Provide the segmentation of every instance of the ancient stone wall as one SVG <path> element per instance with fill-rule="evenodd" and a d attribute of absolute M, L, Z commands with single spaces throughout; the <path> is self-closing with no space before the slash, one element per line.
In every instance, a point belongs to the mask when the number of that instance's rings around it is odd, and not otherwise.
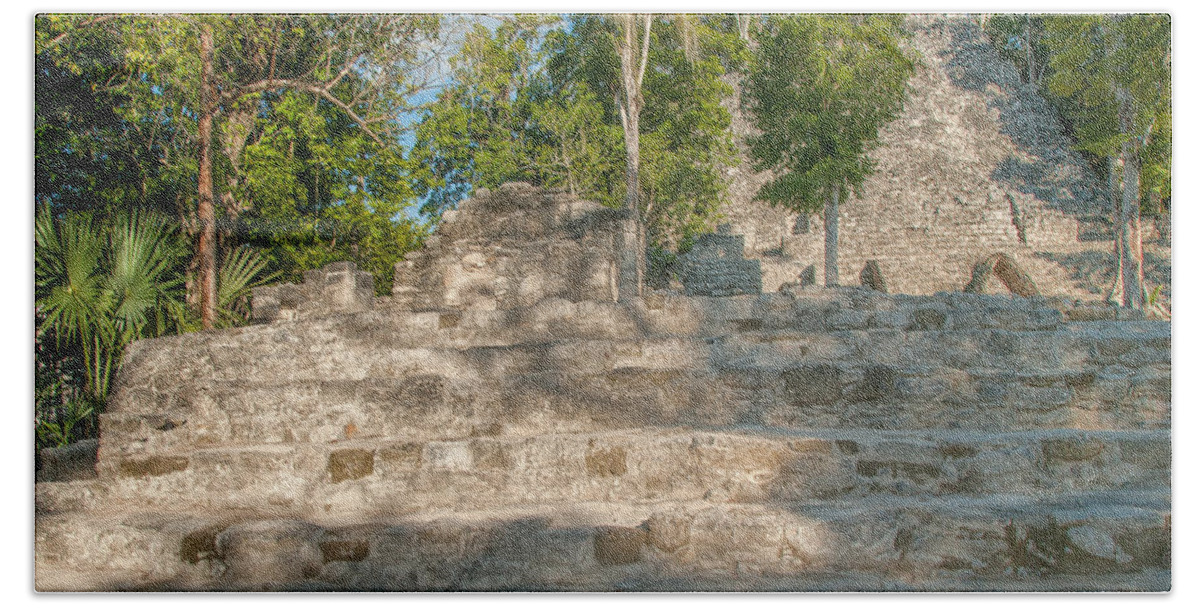
<path fill-rule="evenodd" d="M 278 320 L 295 320 L 368 310 L 372 308 L 374 301 L 373 277 L 370 273 L 359 271 L 353 262 L 338 262 L 319 269 L 304 272 L 302 284 L 282 284 L 253 288 L 252 293 L 252 317 L 255 322 L 270 322 Z"/>
<path fill-rule="evenodd" d="M 857 288 L 718 297 L 654 294 L 630 304 L 549 297 L 531 306 L 452 308 L 414 312 L 380 297 L 372 309 L 135 342 L 130 348 L 102 426 L 98 480 L 38 485 L 37 570 L 41 589 L 995 589 L 1160 589 L 1169 584 L 1170 332 L 1168 323 L 1117 319 L 1116 308 L 1077 306 L 1068 300 L 961 294 L 902 297 Z"/>
<path fill-rule="evenodd" d="M 839 220 L 839 273 L 845 281 L 857 276 L 869 259 L 877 260 L 892 292 L 920 294 L 962 290 L 976 263 L 998 252 L 1012 255 L 1046 294 L 1096 299 L 1111 282 L 1111 232 L 1106 217 L 1111 212 L 1100 183 L 1068 140 L 1053 111 L 1032 87 L 1022 83 L 1015 68 L 995 54 L 970 15 L 911 15 L 906 23 L 912 35 L 907 46 L 921 58 L 903 114 L 880 132 L 881 146 L 870 155 L 878 167 L 857 196 L 843 202 Z M 824 224 L 752 200 L 770 173 L 752 173 L 744 149 L 742 166 L 731 169 L 730 201 L 722 208 L 735 233 L 746 235 L 747 256 L 762 261 L 764 291 L 773 291 L 782 283 L 794 282 L 805 268 L 814 264 L 818 278 L 823 275 Z M 1169 248 L 1147 245 L 1151 282 L 1169 286 Z M 734 130 L 739 140 L 754 132 L 746 112 L 731 100 Z M 991 292 L 1003 293 L 1005 288 L 996 281 Z"/>
<path fill-rule="evenodd" d="M 1171 324 L 1068 297 L 1016 297 L 956 292 L 910 296 L 856 288 L 799 288 L 721 297 L 654 291 L 634 298 L 620 269 L 633 234 L 628 218 L 600 206 L 518 184 L 481 194 L 447 216 L 425 249 L 399 264 L 392 297 L 371 298 L 370 277 L 343 263 L 305 274 L 305 283 L 255 290 L 254 326 L 137 341 L 128 348 L 101 424 L 96 478 L 36 484 L 35 584 L 39 590 L 888 590 L 1163 591 L 1171 585 Z M 736 234 L 700 239 L 697 283 L 717 293 L 758 290 Z M 874 251 L 889 289 L 902 292 L 916 285 Z"/>
<path fill-rule="evenodd" d="M 762 293 L 762 280 L 759 260 L 747 260 L 743 257 L 744 245 L 743 236 L 730 234 L 727 226 L 721 226 L 716 234 L 704 234 L 699 236 L 691 250 L 683 257 L 681 277 L 685 295 L 724 296 Z"/>
<path fill-rule="evenodd" d="M 418 310 L 526 307 L 544 298 L 557 297 L 573 301 L 617 301 L 619 294 L 619 266 L 628 220 L 618 211 L 560 193 L 542 191 L 526 184 L 505 184 L 494 192 L 483 191 L 447 213 L 424 249 L 411 253 L 396 266 L 393 296 L 397 305 Z"/>

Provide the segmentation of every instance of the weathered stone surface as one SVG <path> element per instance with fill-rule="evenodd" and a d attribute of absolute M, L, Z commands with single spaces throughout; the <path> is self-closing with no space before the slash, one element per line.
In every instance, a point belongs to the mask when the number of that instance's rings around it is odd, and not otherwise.
<path fill-rule="evenodd" d="M 868 260 L 859 275 L 861 286 L 884 293 L 888 291 L 885 279 L 882 271 L 877 260 Z"/>
<path fill-rule="evenodd" d="M 183 471 L 188 467 L 189 459 L 185 457 L 167 456 L 152 456 L 143 458 L 130 458 L 120 461 L 120 474 L 124 477 L 136 477 L 159 476 Z"/>
<path fill-rule="evenodd" d="M 706 234 L 698 237 L 694 246 L 683 259 L 682 283 L 687 296 L 725 296 L 762 293 L 762 281 L 759 260 L 746 260 L 742 257 L 743 247 L 743 236 L 730 234 L 724 225 L 717 234 Z"/>
<path fill-rule="evenodd" d="M 1042 451 L 1047 459 L 1053 461 L 1076 462 L 1089 460 L 1098 456 L 1107 448 L 1100 440 L 1077 437 L 1065 439 L 1052 439 L 1042 442 Z"/>
<path fill-rule="evenodd" d="M 1006 253 L 997 253 L 977 263 L 972 269 L 972 276 L 970 281 L 964 288 L 964 292 L 971 293 L 984 293 L 989 279 L 993 275 L 1000 280 L 1009 291 L 1016 295 L 1024 297 L 1032 297 L 1040 295 L 1037 287 L 1027 273 L 1022 270 L 1012 256 Z"/>
<path fill-rule="evenodd" d="M 320 571 L 324 558 L 317 541 L 323 531 L 318 527 L 307 522 L 284 520 L 270 520 L 236 524 L 225 529 L 216 537 L 215 547 L 225 564 L 224 578 L 236 588 L 284 585 L 301 581 L 315 576 Z"/>
<path fill-rule="evenodd" d="M 354 262 L 334 262 L 318 270 L 305 271 L 303 285 L 285 284 L 253 288 L 252 318 L 257 322 L 289 321 L 345 313 L 359 312 L 372 309 L 374 302 L 374 279 L 370 273 L 358 271 Z"/>
<path fill-rule="evenodd" d="M 642 560 L 641 552 L 646 543 L 647 537 L 646 530 L 639 528 L 606 527 L 597 530 L 594 540 L 595 556 L 598 563 L 605 566 L 632 564 Z"/>
<path fill-rule="evenodd" d="M 51 448 L 44 448 L 40 451 L 39 468 L 36 473 L 37 481 L 70 481 L 97 478 L 96 465 L 97 452 L 99 448 L 99 441 L 94 439 L 77 442 L 65 447 Z"/>
<path fill-rule="evenodd" d="M 617 301 L 620 276 L 639 273 L 636 268 L 621 268 L 627 221 L 620 212 L 559 193 L 544 191 L 525 184 L 506 184 L 493 192 L 481 192 L 461 203 L 454 212 L 446 214 L 425 249 L 410 254 L 397 265 L 393 297 L 399 305 L 412 310 L 506 309 L 530 305 L 547 298 L 562 298 L 572 301 Z M 640 292 L 640 284 L 635 277 L 634 291 Z"/>
<path fill-rule="evenodd" d="M 841 371 L 837 366 L 829 364 L 819 364 L 793 368 L 782 373 L 784 395 L 785 399 L 793 405 L 800 406 L 811 404 L 827 404 L 835 402 L 840 398 L 842 389 L 842 376 Z"/>
<path fill-rule="evenodd" d="M 38 574 L 103 569 L 119 581 L 103 587 L 339 590 L 652 589 L 691 580 L 699 588 L 791 589 L 828 580 L 840 588 L 990 589 L 1034 576 L 1045 591 L 1070 587 L 1058 575 L 1080 576 L 1079 588 L 1100 589 L 1098 576 L 1122 573 L 1128 589 L 1159 589 L 1171 542 L 1161 523 L 1170 510 L 1171 335 L 1167 323 L 1140 321 L 1067 322 L 1077 303 L 1060 299 L 988 294 L 891 295 L 858 287 L 701 297 L 661 291 L 627 298 L 626 218 L 592 205 L 522 185 L 481 194 L 447 217 L 425 251 L 413 253 L 394 294 L 354 311 L 353 268 L 343 264 L 308 274 L 305 286 L 278 286 L 296 315 L 243 328 L 139 341 L 130 346 L 102 421 L 97 480 L 37 485 Z M 714 260 L 740 252 L 739 236 L 716 234 Z M 1036 240 L 1037 222 L 1028 222 L 1026 237 Z"/>
<path fill-rule="evenodd" d="M 600 477 L 620 476 L 627 472 L 627 455 L 625 450 L 622 446 L 600 447 L 594 447 L 594 442 L 590 442 L 585 457 L 586 467 L 589 475 Z"/>
<path fill-rule="evenodd" d="M 375 454 L 373 450 L 357 449 L 344 449 L 331 452 L 329 456 L 327 470 L 333 483 L 363 478 L 374 473 L 374 460 Z"/>

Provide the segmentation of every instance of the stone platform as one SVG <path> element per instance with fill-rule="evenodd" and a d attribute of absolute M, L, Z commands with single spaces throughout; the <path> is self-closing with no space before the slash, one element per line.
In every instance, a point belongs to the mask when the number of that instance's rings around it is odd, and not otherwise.
<path fill-rule="evenodd" d="M 392 297 L 372 298 L 369 277 L 346 262 L 306 273 L 304 285 L 270 286 L 255 293 L 254 326 L 137 341 L 128 348 L 101 424 L 96 478 L 36 484 L 35 585 L 40 590 L 894 590 L 1163 591 L 1171 586 L 1171 336 L 1169 323 L 1141 320 L 1117 309 L 1052 298 L 950 293 L 927 296 L 888 295 L 866 289 L 796 290 L 715 297 L 629 290 L 628 220 L 602 207 L 514 184 L 463 203 L 424 249 L 399 265 Z M 715 258 L 739 259 L 733 245 Z"/>
<path fill-rule="evenodd" d="M 506 310 L 409 311 L 381 299 L 370 310 L 137 342 L 131 347 L 102 427 L 98 480 L 37 484 L 37 584 L 39 589 L 578 590 L 1166 590 L 1170 584 L 1170 329 L 1163 321 L 1068 321 L 1117 313 L 1053 300 L 961 294 L 915 297 L 847 289 L 711 298 L 656 294 L 631 304 L 553 299 Z"/>

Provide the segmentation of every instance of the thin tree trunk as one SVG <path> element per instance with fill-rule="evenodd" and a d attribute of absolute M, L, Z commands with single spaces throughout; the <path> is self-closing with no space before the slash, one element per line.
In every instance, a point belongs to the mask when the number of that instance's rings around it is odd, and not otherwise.
<path fill-rule="evenodd" d="M 1114 273 L 1113 282 L 1108 294 L 1107 300 L 1119 304 L 1123 302 L 1122 252 L 1124 248 L 1122 227 L 1122 196 L 1117 156 L 1111 154 L 1107 160 L 1109 185 L 1109 195 L 1112 207 L 1113 251 L 1113 263 Z"/>
<path fill-rule="evenodd" d="M 200 110 L 198 122 L 199 153 L 198 166 L 198 211 L 199 235 L 196 255 L 197 259 L 198 279 L 201 324 L 204 329 L 211 329 L 215 324 L 216 306 L 215 217 L 212 172 L 211 147 L 212 127 L 215 111 L 211 98 L 213 47 L 212 30 L 206 25 L 202 25 L 200 36 L 201 63 Z"/>
<path fill-rule="evenodd" d="M 1145 306 L 1143 295 L 1141 248 L 1139 227 L 1140 223 L 1139 197 L 1140 181 L 1140 165 L 1138 157 L 1137 143 L 1131 136 L 1133 118 L 1132 98 L 1127 90 L 1119 89 L 1118 94 L 1122 130 L 1126 137 L 1122 145 L 1122 159 L 1124 163 L 1124 184 L 1122 202 L 1121 229 L 1123 247 L 1121 263 L 1122 297 L 1123 306 L 1142 310 Z"/>
<path fill-rule="evenodd" d="M 639 180 L 640 158 L 639 126 L 640 112 L 643 101 L 641 89 L 648 58 L 651 18 L 648 14 L 644 16 L 643 37 L 639 56 L 635 56 L 636 28 L 637 16 L 632 14 L 621 15 L 623 34 L 616 44 L 621 63 L 622 79 L 622 90 L 617 96 L 626 147 L 626 188 L 625 207 L 631 224 L 622 247 L 620 300 L 628 300 L 641 295 L 644 271 L 644 233 L 639 210 Z"/>
<path fill-rule="evenodd" d="M 835 186 L 826 201 L 825 210 L 825 252 L 825 267 L 824 274 L 826 287 L 838 287 L 838 215 L 840 187 Z"/>

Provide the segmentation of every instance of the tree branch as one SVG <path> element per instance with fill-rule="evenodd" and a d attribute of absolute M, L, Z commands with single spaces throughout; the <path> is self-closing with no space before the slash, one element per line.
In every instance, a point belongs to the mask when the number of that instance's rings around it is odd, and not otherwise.
<path fill-rule="evenodd" d="M 642 55 L 640 59 L 640 63 L 639 70 L 636 82 L 637 87 L 640 92 L 645 72 L 647 67 L 648 55 L 650 40 L 651 26 L 652 16 L 648 14 L 644 15 L 645 23 L 642 50 Z"/>

